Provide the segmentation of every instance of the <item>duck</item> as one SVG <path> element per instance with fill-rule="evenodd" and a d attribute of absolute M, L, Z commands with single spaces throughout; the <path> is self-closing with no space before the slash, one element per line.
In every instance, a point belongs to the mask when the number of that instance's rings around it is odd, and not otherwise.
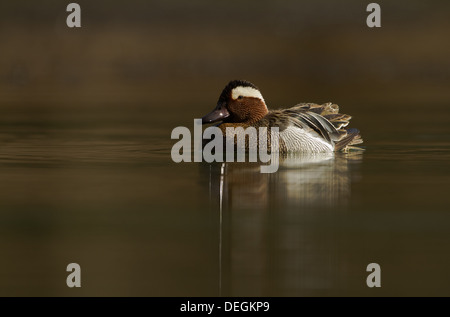
<path fill-rule="evenodd" d="M 352 116 L 340 113 L 338 105 L 330 102 L 322 104 L 310 103 L 301 103 L 289 108 L 269 110 L 258 87 L 246 80 L 232 80 L 225 87 L 220 95 L 215 108 L 201 119 L 203 125 L 215 123 L 226 138 L 226 127 L 236 128 L 241 127 L 245 129 L 249 127 L 259 128 L 266 127 L 268 132 L 268 142 L 270 142 L 270 128 L 277 126 L 279 130 L 278 153 L 318 153 L 347 152 L 353 150 L 363 150 L 359 146 L 363 141 L 359 130 L 347 127 Z M 249 146 L 247 141 L 246 146 Z"/>

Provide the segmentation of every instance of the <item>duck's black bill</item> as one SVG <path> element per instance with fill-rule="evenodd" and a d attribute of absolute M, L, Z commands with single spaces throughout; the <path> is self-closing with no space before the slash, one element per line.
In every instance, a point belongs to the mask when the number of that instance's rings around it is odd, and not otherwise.
<path fill-rule="evenodd" d="M 202 124 L 212 123 L 223 120 L 224 119 L 230 116 L 230 114 L 226 108 L 222 105 L 218 104 L 216 108 L 211 112 L 206 115 L 202 118 Z"/>

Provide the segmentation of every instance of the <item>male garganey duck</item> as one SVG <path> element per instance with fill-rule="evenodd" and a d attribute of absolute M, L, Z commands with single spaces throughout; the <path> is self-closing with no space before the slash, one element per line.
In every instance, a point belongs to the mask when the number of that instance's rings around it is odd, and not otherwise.
<path fill-rule="evenodd" d="M 278 127 L 279 131 L 279 153 L 286 153 L 291 152 L 320 153 L 338 151 L 346 151 L 359 148 L 354 146 L 363 142 L 358 129 L 346 128 L 352 116 L 339 113 L 338 105 L 330 103 L 320 105 L 312 103 L 301 103 L 290 108 L 269 111 L 262 95 L 258 88 L 250 82 L 241 80 L 235 80 L 228 83 L 220 95 L 216 108 L 201 119 L 203 124 L 213 123 L 222 121 L 218 126 L 225 136 L 226 127 L 239 127 L 246 128 L 251 126 L 256 128 L 263 127 Z M 270 131 L 268 136 L 270 140 Z"/>

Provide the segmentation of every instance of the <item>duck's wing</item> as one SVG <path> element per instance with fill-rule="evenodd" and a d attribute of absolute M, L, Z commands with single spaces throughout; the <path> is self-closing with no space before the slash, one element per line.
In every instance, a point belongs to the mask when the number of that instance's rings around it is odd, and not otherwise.
<path fill-rule="evenodd" d="M 344 129 L 349 123 L 351 116 L 339 113 L 339 108 L 337 104 L 328 103 L 320 105 L 312 103 L 303 103 L 287 109 L 276 110 L 268 114 L 267 119 L 269 119 L 268 126 L 279 126 L 281 132 L 288 127 L 292 126 L 303 129 L 310 132 L 314 132 L 324 140 L 334 146 L 335 151 L 350 149 L 350 146 L 362 143 L 362 139 L 357 129 Z"/>
<path fill-rule="evenodd" d="M 287 116 L 290 120 L 290 124 L 302 129 L 311 130 L 318 134 L 321 138 L 333 145 L 335 141 L 337 141 L 341 138 L 341 134 L 331 122 L 327 119 L 315 111 L 310 111 L 312 105 L 308 104 L 309 105 L 298 106 L 291 108 L 282 110 L 282 113 Z"/>
<path fill-rule="evenodd" d="M 363 143 L 362 137 L 360 136 L 360 132 L 358 129 L 352 128 L 348 128 L 350 129 L 345 129 L 346 133 L 335 145 L 335 151 L 339 151 L 358 150 L 362 150 L 361 148 L 353 146 Z"/>
<path fill-rule="evenodd" d="M 331 103 L 327 103 L 320 105 L 312 103 L 302 103 L 292 107 L 299 111 L 314 112 L 314 113 L 323 117 L 331 123 L 339 133 L 340 137 L 336 140 L 335 145 L 335 151 L 354 149 L 362 149 L 354 146 L 363 143 L 363 140 L 358 129 L 352 128 L 346 128 L 348 125 L 352 117 L 350 115 L 339 113 L 339 105 Z"/>
<path fill-rule="evenodd" d="M 347 126 L 349 122 L 352 117 L 350 115 L 339 113 L 339 106 L 330 102 L 321 105 L 312 103 L 302 103 L 298 104 L 290 109 L 297 111 L 304 112 L 313 112 L 325 118 L 330 122 L 331 122 L 336 129 L 339 130 Z"/>

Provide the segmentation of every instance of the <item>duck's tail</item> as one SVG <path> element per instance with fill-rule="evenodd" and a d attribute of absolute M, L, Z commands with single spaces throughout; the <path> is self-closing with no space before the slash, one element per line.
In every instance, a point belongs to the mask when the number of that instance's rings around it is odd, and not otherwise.
<path fill-rule="evenodd" d="M 350 115 L 339 113 L 339 105 L 331 103 L 326 103 L 321 105 L 310 103 L 305 103 L 297 105 L 298 107 L 308 111 L 313 112 L 320 115 L 328 120 L 336 129 L 340 135 L 338 139 L 339 140 L 335 140 L 335 151 L 340 151 L 361 150 L 363 149 L 355 145 L 363 143 L 363 140 L 358 129 L 352 128 L 346 128 L 350 121 L 351 117 Z"/>

